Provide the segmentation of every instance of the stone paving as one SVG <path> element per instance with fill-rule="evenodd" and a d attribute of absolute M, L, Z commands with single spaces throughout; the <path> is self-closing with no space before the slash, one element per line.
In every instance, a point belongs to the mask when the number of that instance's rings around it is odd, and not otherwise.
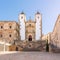
<path fill-rule="evenodd" d="M 60 53 L 54 53 L 48 52 L 50 53 L 46 52 L 15 52 L 17 53 L 13 53 L 9 54 L 11 53 L 5 54 L 0 54 L 0 60 L 60 60 Z"/>

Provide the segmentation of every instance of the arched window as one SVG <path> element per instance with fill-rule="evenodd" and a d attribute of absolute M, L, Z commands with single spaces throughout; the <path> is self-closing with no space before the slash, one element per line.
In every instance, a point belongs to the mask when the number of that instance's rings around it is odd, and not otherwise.
<path fill-rule="evenodd" d="M 10 37 L 12 37 L 11 33 L 9 36 Z"/>
<path fill-rule="evenodd" d="M 13 26 L 9 26 L 10 30 L 12 27 Z"/>
<path fill-rule="evenodd" d="M 3 27 L 4 26 L 1 26 L 1 30 Z"/>
<path fill-rule="evenodd" d="M 28 25 L 31 26 L 31 24 Z"/>
<path fill-rule="evenodd" d="M 0 34 L 0 38 L 4 37 L 2 36 L 4 35 Z"/>
<path fill-rule="evenodd" d="M 21 16 L 21 19 L 23 19 L 23 16 Z"/>

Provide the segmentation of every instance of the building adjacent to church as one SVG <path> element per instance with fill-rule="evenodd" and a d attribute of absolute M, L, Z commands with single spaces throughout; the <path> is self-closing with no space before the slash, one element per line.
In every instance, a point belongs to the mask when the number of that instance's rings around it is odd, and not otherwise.
<path fill-rule="evenodd" d="M 9 44 L 13 44 L 14 42 L 14 40 L 19 40 L 19 36 L 20 38 L 19 33 L 19 26 L 17 22 L 11 21 L 0 21 L 0 48 L 1 46 L 2 48 L 0 50 L 4 48 L 4 47 L 2 47 L 4 44 L 4 41 L 7 47 Z"/>
<path fill-rule="evenodd" d="M 53 51 L 58 52 L 59 51 L 60 53 L 60 14 L 57 19 L 52 32 L 50 32 L 47 34 L 43 36 L 42 35 L 42 40 L 48 40 L 48 43 L 51 44 L 50 50 L 51 49 L 53 49 Z"/>
<path fill-rule="evenodd" d="M 60 14 L 57 19 L 52 33 L 51 34 L 51 43 L 55 45 L 56 47 L 60 48 Z"/>

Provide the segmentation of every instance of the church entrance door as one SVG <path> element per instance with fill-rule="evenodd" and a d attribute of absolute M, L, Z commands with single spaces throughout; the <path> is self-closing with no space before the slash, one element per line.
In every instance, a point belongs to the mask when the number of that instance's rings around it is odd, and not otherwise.
<path fill-rule="evenodd" d="M 29 34 L 28 41 L 32 41 L 32 36 L 30 35 Z"/>

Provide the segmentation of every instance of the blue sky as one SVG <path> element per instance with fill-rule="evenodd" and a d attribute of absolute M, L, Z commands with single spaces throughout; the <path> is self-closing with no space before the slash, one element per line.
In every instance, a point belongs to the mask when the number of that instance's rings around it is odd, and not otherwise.
<path fill-rule="evenodd" d="M 6 20 L 11 21 L 9 20 L 13 21 L 17 21 L 18 23 L 18 14 L 22 12 L 23 10 L 25 12 L 27 19 L 28 20 L 31 15 L 31 19 L 34 19 L 35 15 L 35 14 L 38 10 L 42 15 L 43 31 L 43 33 L 46 34 L 49 32 L 52 32 L 56 21 L 58 16 L 60 13 L 60 0 L 0 0 L 0 22 L 1 20 L 4 21 Z"/>

